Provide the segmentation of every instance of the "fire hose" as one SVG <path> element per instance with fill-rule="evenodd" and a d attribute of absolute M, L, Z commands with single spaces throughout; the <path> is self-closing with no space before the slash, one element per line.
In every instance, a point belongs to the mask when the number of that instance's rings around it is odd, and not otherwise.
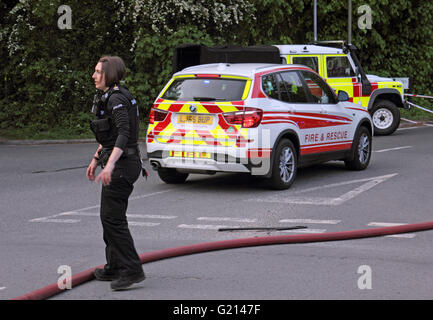
<path fill-rule="evenodd" d="M 424 231 L 433 229 L 433 221 L 427 222 L 395 226 L 370 229 L 366 229 L 336 232 L 295 235 L 283 235 L 236 239 L 219 241 L 202 243 L 177 247 L 159 250 L 139 255 L 142 264 L 181 256 L 190 255 L 206 252 L 238 248 L 272 245 L 321 242 L 349 240 L 384 236 L 396 234 L 416 232 Z M 60 288 L 57 282 L 37 290 L 12 299 L 15 300 L 40 300 L 48 298 L 58 294 L 66 290 Z M 102 268 L 103 265 L 75 274 L 71 278 L 72 288 L 95 278 L 93 273 L 96 268 Z"/>

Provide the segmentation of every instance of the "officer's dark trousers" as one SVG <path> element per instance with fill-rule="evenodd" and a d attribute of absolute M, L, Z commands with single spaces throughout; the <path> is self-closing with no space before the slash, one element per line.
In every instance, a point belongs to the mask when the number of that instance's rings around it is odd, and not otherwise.
<path fill-rule="evenodd" d="M 124 275 L 142 272 L 142 267 L 130 232 L 128 226 L 126 215 L 129 197 L 133 190 L 133 184 L 139 177 L 141 168 L 141 164 L 138 156 L 131 155 L 126 158 L 121 158 L 117 161 L 114 169 L 112 173 L 112 178 L 110 184 L 102 187 L 101 198 L 101 207 L 100 214 L 103 230 L 103 238 L 106 245 L 106 252 L 107 268 L 120 271 Z"/>

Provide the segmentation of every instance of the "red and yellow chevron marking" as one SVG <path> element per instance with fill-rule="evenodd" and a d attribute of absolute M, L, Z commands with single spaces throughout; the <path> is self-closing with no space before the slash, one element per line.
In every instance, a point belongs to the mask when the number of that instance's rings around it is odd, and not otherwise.
<path fill-rule="evenodd" d="M 248 140 L 248 129 L 241 128 L 241 125 L 232 125 L 227 123 L 222 114 L 228 112 L 233 112 L 243 110 L 244 101 L 230 102 L 213 102 L 199 103 L 195 101 L 189 101 L 183 102 L 158 99 L 153 107 L 168 111 L 168 114 L 164 121 L 154 123 L 149 125 L 147 133 L 147 142 L 152 143 L 156 140 L 160 143 L 169 143 L 191 145 L 202 145 L 225 146 L 225 147 L 234 146 L 240 147 L 245 145 Z M 192 127 L 176 128 L 173 124 L 173 114 L 178 113 L 193 114 L 190 110 L 191 105 L 197 106 L 197 111 L 193 113 L 197 115 L 204 114 L 212 114 L 216 123 L 214 129 L 208 130 L 198 127 L 190 126 Z"/>

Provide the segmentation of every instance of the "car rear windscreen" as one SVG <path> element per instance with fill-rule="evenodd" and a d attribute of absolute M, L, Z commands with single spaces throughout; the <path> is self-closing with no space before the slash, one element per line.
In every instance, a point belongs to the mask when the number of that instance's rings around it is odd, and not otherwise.
<path fill-rule="evenodd" d="M 175 79 L 164 93 L 161 98 L 169 100 L 186 101 L 238 101 L 242 99 L 246 84 L 246 80 L 237 79 L 215 78 L 185 78 L 181 79 Z"/>

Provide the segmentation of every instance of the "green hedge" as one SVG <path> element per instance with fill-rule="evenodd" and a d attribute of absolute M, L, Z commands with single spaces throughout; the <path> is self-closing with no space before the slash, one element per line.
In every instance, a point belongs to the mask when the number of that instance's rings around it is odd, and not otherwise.
<path fill-rule="evenodd" d="M 0 64 L 0 130 L 26 128 L 35 132 L 48 131 L 54 127 L 65 127 L 80 134 L 88 130 L 92 97 L 95 92 L 91 77 L 95 65 L 100 56 L 107 54 L 120 55 L 125 61 L 128 68 L 126 84 L 139 100 L 141 117 L 144 118 L 156 96 L 171 76 L 173 48 L 178 44 L 189 43 L 199 43 L 210 45 L 238 44 L 243 45 L 296 43 L 307 43 L 313 41 L 313 0 L 116 0 L 96 1 L 84 0 L 52 1 L 28 0 L 13 4 L 1 4 L 0 23 L 1 59 L 7 62 Z M 379 0 L 363 1 L 353 0 L 353 43 L 361 49 L 360 58 L 367 72 L 384 76 L 412 77 L 415 93 L 433 95 L 433 79 L 430 64 L 433 57 L 433 32 L 432 21 L 433 3 L 428 1 Z M 347 0 L 318 1 L 319 22 L 319 40 L 347 39 Z M 372 9 L 372 30 L 360 30 L 357 25 L 359 16 L 356 8 L 367 3 Z M 68 4 L 72 11 L 72 29 L 60 30 L 56 24 L 61 14 L 56 13 L 61 4 Z M 419 104 L 428 107 L 432 105 L 424 100 L 417 100 Z M 430 114 L 413 111 L 418 118 Z"/>

